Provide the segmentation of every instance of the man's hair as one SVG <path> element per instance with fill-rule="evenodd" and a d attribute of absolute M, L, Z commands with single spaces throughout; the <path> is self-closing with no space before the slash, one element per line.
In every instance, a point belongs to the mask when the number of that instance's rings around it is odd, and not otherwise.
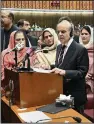
<path fill-rule="evenodd" d="M 72 21 L 69 17 L 65 16 L 67 17 L 62 17 L 58 20 L 58 24 L 65 20 L 71 23 L 72 23 Z"/>
<path fill-rule="evenodd" d="M 13 23 L 14 19 L 14 14 L 10 12 L 9 13 L 8 18 L 9 16 L 12 20 Z"/>
<path fill-rule="evenodd" d="M 74 36 L 73 35 L 74 30 L 74 26 L 71 19 L 70 18 L 66 16 L 67 17 L 62 17 L 58 20 L 58 24 L 62 22 L 63 21 L 68 21 L 69 22 L 71 26 L 70 31 L 70 37 Z"/>
<path fill-rule="evenodd" d="M 24 25 L 24 21 L 27 21 L 24 19 L 20 19 L 17 23 L 18 28 L 19 27 Z"/>

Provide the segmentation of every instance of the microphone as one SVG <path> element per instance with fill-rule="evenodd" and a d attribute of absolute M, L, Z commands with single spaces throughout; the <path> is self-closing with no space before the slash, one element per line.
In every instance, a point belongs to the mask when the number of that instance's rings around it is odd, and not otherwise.
<path fill-rule="evenodd" d="M 13 80 L 10 80 L 9 83 L 10 94 L 9 101 L 9 107 L 10 105 L 10 108 L 13 103 L 13 97 L 14 85 Z"/>
<path fill-rule="evenodd" d="M 24 44 L 22 43 L 18 43 L 13 49 L 6 53 L 9 53 L 16 50 L 18 51 L 21 50 L 24 46 Z"/>
<path fill-rule="evenodd" d="M 50 65 L 51 70 L 55 68 L 56 67 L 55 64 L 51 64 L 53 65 Z"/>
<path fill-rule="evenodd" d="M 62 116 L 58 117 L 49 119 L 45 119 L 39 120 L 35 123 L 37 123 L 48 120 L 56 119 L 67 118 L 71 117 L 72 118 L 78 123 L 81 123 L 82 119 L 80 117 L 68 116 Z"/>
<path fill-rule="evenodd" d="M 76 117 L 72 117 L 76 122 L 81 123 L 82 120 L 80 119 L 82 118 Z"/>
<path fill-rule="evenodd" d="M 24 58 L 23 59 L 22 61 L 17 64 L 18 65 L 18 68 L 17 69 L 18 71 L 27 71 L 27 70 L 29 71 L 32 70 L 33 71 L 33 70 L 30 68 L 30 59 L 29 59 L 30 53 L 32 57 L 34 55 L 34 51 L 38 48 L 36 46 L 34 46 L 28 49 Z M 28 63 L 27 63 L 27 68 L 25 68 L 25 61 L 28 60 Z M 31 53 L 32 53 L 32 54 Z"/>
<path fill-rule="evenodd" d="M 23 63 L 27 60 L 30 55 L 32 52 L 32 56 L 33 55 L 32 51 L 33 53 L 35 51 L 37 47 L 32 47 L 28 49 L 24 58 L 21 63 Z"/>

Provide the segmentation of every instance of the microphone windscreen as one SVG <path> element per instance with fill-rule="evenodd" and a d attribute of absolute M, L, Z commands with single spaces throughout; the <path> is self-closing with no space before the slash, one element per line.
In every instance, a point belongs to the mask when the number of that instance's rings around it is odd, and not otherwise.
<path fill-rule="evenodd" d="M 81 123 L 82 119 L 78 117 L 72 117 L 76 122 Z"/>
<path fill-rule="evenodd" d="M 16 46 L 16 48 L 18 51 L 22 49 L 24 47 L 24 43 L 18 43 Z"/>
<path fill-rule="evenodd" d="M 48 50 L 45 50 L 44 48 L 43 53 L 48 53 Z"/>
<path fill-rule="evenodd" d="M 54 63 L 53 65 L 50 65 L 51 70 L 55 68 L 55 67 Z"/>

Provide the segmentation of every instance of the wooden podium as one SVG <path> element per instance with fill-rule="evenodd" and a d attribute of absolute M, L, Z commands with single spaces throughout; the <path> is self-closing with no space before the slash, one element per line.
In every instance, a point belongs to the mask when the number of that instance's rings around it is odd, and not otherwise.
<path fill-rule="evenodd" d="M 15 102 L 15 104 L 19 106 L 20 108 L 36 106 L 48 104 L 54 102 L 57 97 L 62 93 L 63 93 L 63 80 L 62 76 L 56 74 L 50 73 L 46 73 L 30 72 L 19 72 L 11 71 L 6 69 L 5 72 L 5 78 L 6 76 L 5 81 L 7 86 L 8 85 L 10 80 L 12 80 L 14 85 L 13 96 L 13 98 Z"/>

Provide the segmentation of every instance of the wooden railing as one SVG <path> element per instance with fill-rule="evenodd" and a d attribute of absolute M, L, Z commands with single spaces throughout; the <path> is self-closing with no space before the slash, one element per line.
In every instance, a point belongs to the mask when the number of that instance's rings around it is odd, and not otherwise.
<path fill-rule="evenodd" d="M 21 8 L 36 9 L 58 9 L 69 10 L 67 9 L 74 10 L 93 10 L 93 4 L 94 4 L 93 0 L 87 0 L 89 1 L 85 0 L 87 1 L 82 0 L 78 0 L 72 1 L 73 0 L 67 1 L 68 0 L 64 1 L 56 0 L 50 1 L 52 0 L 44 1 L 37 1 L 39 0 L 35 1 L 28 0 L 24 1 L 26 0 L 21 1 L 23 0 L 18 1 L 20 0 L 17 1 L 17 0 L 12 1 L 14 0 L 2 0 L 2 8 Z"/>

